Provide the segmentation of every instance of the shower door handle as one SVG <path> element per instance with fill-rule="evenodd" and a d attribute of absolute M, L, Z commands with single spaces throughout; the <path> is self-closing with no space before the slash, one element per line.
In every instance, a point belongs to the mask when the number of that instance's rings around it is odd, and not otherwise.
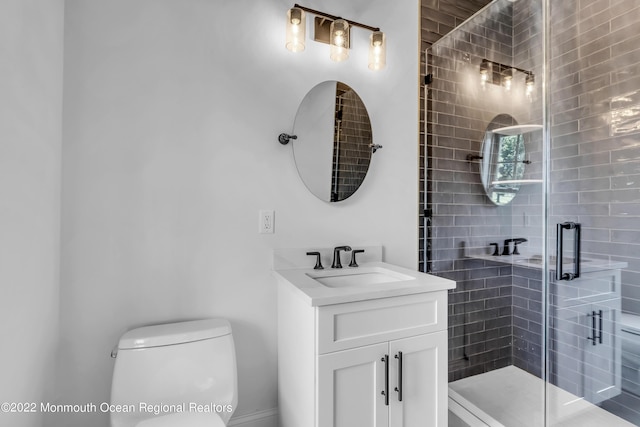
<path fill-rule="evenodd" d="M 556 250 L 556 280 L 565 280 L 569 281 L 580 277 L 580 261 L 581 243 L 580 245 L 581 237 L 581 224 L 572 222 L 557 223 Z M 565 229 L 574 230 L 574 273 L 563 273 L 563 260 L 564 256 L 563 251 L 563 233 Z"/>

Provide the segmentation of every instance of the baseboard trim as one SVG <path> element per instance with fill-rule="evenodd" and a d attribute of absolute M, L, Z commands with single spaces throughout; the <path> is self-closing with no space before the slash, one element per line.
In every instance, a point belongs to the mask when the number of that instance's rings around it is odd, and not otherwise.
<path fill-rule="evenodd" d="M 266 410 L 258 411 L 251 414 L 234 417 L 229 421 L 228 427 L 277 427 L 278 419 L 278 408 L 272 408 Z"/>

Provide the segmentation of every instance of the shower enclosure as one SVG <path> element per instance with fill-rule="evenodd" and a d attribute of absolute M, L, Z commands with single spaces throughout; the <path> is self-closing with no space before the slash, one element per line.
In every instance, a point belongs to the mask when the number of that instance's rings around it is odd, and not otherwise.
<path fill-rule="evenodd" d="M 427 50 L 427 132 L 425 264 L 428 272 L 456 280 L 459 286 L 449 294 L 449 401 L 451 426 L 611 426 L 640 425 L 640 336 L 637 327 L 640 323 L 640 33 L 636 28 L 640 19 L 640 4 L 634 0 L 496 0 Z"/>

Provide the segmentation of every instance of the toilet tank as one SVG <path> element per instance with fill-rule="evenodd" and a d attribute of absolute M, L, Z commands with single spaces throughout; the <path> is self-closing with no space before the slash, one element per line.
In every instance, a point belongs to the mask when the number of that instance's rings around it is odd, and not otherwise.
<path fill-rule="evenodd" d="M 143 419 L 175 412 L 216 412 L 226 424 L 231 416 L 237 403 L 237 370 L 234 344 L 229 323 L 223 319 L 209 319 L 144 327 L 132 330 L 124 334 L 119 341 L 112 383 L 111 406 L 121 405 L 125 410 L 111 411 L 112 426 L 133 425 Z"/>

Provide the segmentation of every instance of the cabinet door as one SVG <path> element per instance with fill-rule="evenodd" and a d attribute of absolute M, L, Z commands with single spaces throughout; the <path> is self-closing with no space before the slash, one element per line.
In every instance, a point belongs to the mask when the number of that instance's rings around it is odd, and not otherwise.
<path fill-rule="evenodd" d="M 377 427 L 388 427 L 388 408 L 385 404 L 385 397 L 382 393 L 385 389 L 385 355 L 388 355 L 388 343 L 383 343 L 318 356 L 317 376 L 316 381 L 318 393 L 317 398 L 316 414 L 318 427 L 354 427 L 358 426 Z"/>
<path fill-rule="evenodd" d="M 621 350 L 621 342 L 619 330 L 619 311 L 620 299 L 615 299 L 592 304 L 591 310 L 587 315 L 587 325 L 592 334 L 596 334 L 595 346 L 590 339 L 585 350 L 585 387 L 584 394 L 586 399 L 593 403 L 599 403 L 620 394 Z M 595 328 L 593 328 L 595 320 Z"/>
<path fill-rule="evenodd" d="M 440 331 L 434 333 L 393 341 L 389 345 L 391 365 L 390 380 L 390 427 L 422 427 L 426 426 L 447 427 L 447 331 Z M 403 394 L 400 402 L 400 390 Z M 400 360 L 403 364 L 400 370 Z"/>
<path fill-rule="evenodd" d="M 620 372 L 621 366 L 619 324 L 619 299 L 609 300 L 557 309 L 551 334 L 552 340 L 552 383 L 592 403 L 597 404 L 620 393 Z"/>

